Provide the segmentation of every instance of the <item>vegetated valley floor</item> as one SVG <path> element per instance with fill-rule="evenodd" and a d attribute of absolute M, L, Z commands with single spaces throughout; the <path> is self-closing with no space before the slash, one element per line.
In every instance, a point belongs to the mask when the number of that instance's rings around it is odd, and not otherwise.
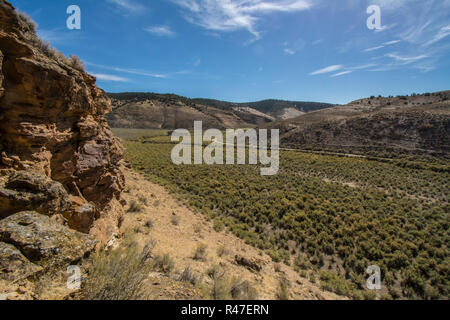
<path fill-rule="evenodd" d="M 239 298 L 241 293 L 236 290 L 246 284 L 254 290 L 251 298 L 247 295 L 240 297 L 246 299 L 277 299 L 280 294 L 280 282 L 288 284 L 286 290 L 289 299 L 344 299 L 339 295 L 325 291 L 309 280 L 301 277 L 293 268 L 273 262 L 271 258 L 261 250 L 253 247 L 226 230 L 215 230 L 213 221 L 208 221 L 205 216 L 187 207 L 176 195 L 172 195 L 163 187 L 147 180 L 140 174 L 126 169 L 127 188 L 124 197 L 130 206 L 122 227 L 123 232 L 127 234 L 132 233 L 134 238 L 142 247 L 151 242 L 156 244 L 154 254 L 161 257 L 167 255 L 174 266 L 164 272 L 154 272 L 150 274 L 146 287 L 151 299 L 180 299 Z M 226 281 L 221 282 L 222 289 L 219 298 L 212 288 L 217 285 L 210 276 L 213 269 L 222 271 Z"/>
<path fill-rule="evenodd" d="M 300 277 L 319 283 L 322 289 L 353 298 L 375 298 L 375 293 L 365 290 L 366 267 L 377 264 L 382 270 L 383 289 L 377 293 L 377 298 L 449 298 L 450 260 L 448 253 L 449 195 L 450 170 L 448 165 L 438 159 L 423 161 L 419 159 L 399 159 L 387 162 L 361 158 L 354 158 L 286 151 L 281 153 L 279 174 L 271 177 L 261 177 L 258 166 L 209 166 L 205 165 L 179 166 L 172 164 L 170 154 L 174 145 L 165 131 L 145 130 L 115 130 L 116 134 L 124 138 L 127 159 L 135 169 L 149 180 L 164 187 L 209 221 L 217 235 L 229 230 L 248 244 L 245 250 L 256 252 L 263 251 L 269 255 L 272 261 L 290 270 L 295 270 Z M 162 231 L 172 218 L 166 217 L 161 225 Z M 192 242 L 185 251 L 191 255 Z M 262 297 L 271 297 L 269 293 Z"/>

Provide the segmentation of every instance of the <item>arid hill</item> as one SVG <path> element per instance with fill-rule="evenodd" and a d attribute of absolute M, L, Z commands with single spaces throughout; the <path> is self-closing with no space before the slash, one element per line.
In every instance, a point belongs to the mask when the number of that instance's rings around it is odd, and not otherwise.
<path fill-rule="evenodd" d="M 194 120 L 202 120 L 205 128 L 219 128 L 248 127 L 271 122 L 280 119 L 286 119 L 298 116 L 310 111 L 333 106 L 321 103 L 297 102 L 271 100 L 249 103 L 232 103 L 223 101 L 206 99 L 191 99 L 175 95 L 165 95 L 150 93 L 122 93 L 116 94 L 110 93 L 114 110 L 107 115 L 108 123 L 115 128 L 156 129 L 165 129 L 192 128 Z"/>
<path fill-rule="evenodd" d="M 374 97 L 358 100 L 345 105 L 311 112 L 296 118 L 270 123 L 268 127 L 281 129 L 281 144 L 288 147 L 307 149 L 334 151 L 348 153 L 370 153 L 387 156 L 391 153 L 450 155 L 450 144 L 448 140 L 450 133 L 450 91 L 441 92 L 418 95 L 390 97 Z"/>

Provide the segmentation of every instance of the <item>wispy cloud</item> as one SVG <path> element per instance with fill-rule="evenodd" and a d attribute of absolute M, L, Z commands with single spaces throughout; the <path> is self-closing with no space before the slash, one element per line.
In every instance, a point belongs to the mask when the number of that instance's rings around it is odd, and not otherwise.
<path fill-rule="evenodd" d="M 370 48 L 364 50 L 364 52 L 370 52 L 378 50 L 398 43 L 402 41 L 400 40 L 392 40 L 394 41 L 389 41 L 382 44 L 382 45 Z"/>
<path fill-rule="evenodd" d="M 175 32 L 170 29 L 170 27 L 166 26 L 152 26 L 144 29 L 145 31 L 157 36 L 162 37 L 173 37 L 177 34 Z"/>
<path fill-rule="evenodd" d="M 196 61 L 193 62 L 193 66 L 195 67 L 199 67 L 201 64 L 201 60 L 202 59 L 198 58 L 194 60 Z"/>
<path fill-rule="evenodd" d="M 333 65 L 320 69 L 310 73 L 310 75 L 317 75 L 334 72 L 339 70 L 343 68 L 343 66 L 341 65 Z"/>
<path fill-rule="evenodd" d="M 359 65 L 351 67 L 347 67 L 346 69 L 351 70 L 362 70 L 375 67 L 376 66 L 377 66 L 376 64 L 372 63 L 368 64 Z"/>
<path fill-rule="evenodd" d="M 429 46 L 440 41 L 450 35 L 450 25 L 448 25 L 446 26 L 441 28 L 437 34 L 429 41 L 424 44 L 424 46 Z"/>
<path fill-rule="evenodd" d="M 86 65 L 95 67 L 107 70 L 119 72 L 124 73 L 137 75 L 156 78 L 167 78 L 169 74 L 162 74 L 149 72 L 144 70 L 134 69 L 122 68 L 111 66 L 106 66 L 104 65 L 87 62 L 85 62 Z"/>
<path fill-rule="evenodd" d="M 427 55 L 422 55 L 409 57 L 401 56 L 395 53 L 389 53 L 391 54 L 387 54 L 386 56 L 395 60 L 402 63 L 407 64 L 411 63 L 424 59 L 428 57 Z"/>
<path fill-rule="evenodd" d="M 106 0 L 106 1 L 119 7 L 120 8 L 129 12 L 136 13 L 141 13 L 145 11 L 146 10 L 145 6 L 142 5 L 132 0 Z"/>
<path fill-rule="evenodd" d="M 370 48 L 364 50 L 365 52 L 369 52 L 381 49 L 385 47 L 386 46 L 381 45 L 383 46 L 378 46 Z"/>
<path fill-rule="evenodd" d="M 400 40 L 392 40 L 394 41 L 389 41 L 382 44 L 385 46 L 387 46 L 399 43 L 402 41 Z"/>
<path fill-rule="evenodd" d="M 127 82 L 131 81 L 129 79 L 113 75 L 107 74 L 103 74 L 93 73 L 92 75 L 96 77 L 99 80 L 107 81 L 120 82 Z"/>
<path fill-rule="evenodd" d="M 286 49 L 285 47 L 284 52 L 289 55 L 294 55 L 296 52 L 294 50 L 287 48 Z"/>
<path fill-rule="evenodd" d="M 330 77 L 337 77 L 352 73 L 353 71 L 348 70 L 346 71 L 345 71 L 331 75 Z"/>
<path fill-rule="evenodd" d="M 257 23 L 260 19 L 262 15 L 277 12 L 296 12 L 306 10 L 312 7 L 312 0 L 212 0 L 171 0 L 185 10 L 185 17 L 189 22 L 200 26 L 208 30 L 221 31 L 227 31 L 246 30 L 252 34 L 257 39 L 261 38 L 261 33 L 257 27 Z"/>

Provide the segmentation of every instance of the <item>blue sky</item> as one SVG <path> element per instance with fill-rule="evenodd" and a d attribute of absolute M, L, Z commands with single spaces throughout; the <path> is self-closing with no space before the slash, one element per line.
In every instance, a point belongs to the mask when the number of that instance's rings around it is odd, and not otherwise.
<path fill-rule="evenodd" d="M 202 97 L 241 102 L 271 98 L 338 103 L 346 103 L 356 99 L 373 95 L 394 95 L 436 91 L 450 89 L 450 0 L 153 0 L 149 1 L 141 0 L 11 0 L 13 5 L 29 14 L 38 24 L 39 35 L 65 54 L 76 54 L 83 60 L 89 73 L 96 75 L 98 85 L 105 90 L 113 92 L 132 91 L 147 91 L 163 93 L 174 93 L 190 97 Z M 81 8 L 81 30 L 68 30 L 66 8 L 74 3 Z M 369 30 L 366 23 L 369 16 L 366 11 L 371 4 L 381 7 L 381 30 Z"/>

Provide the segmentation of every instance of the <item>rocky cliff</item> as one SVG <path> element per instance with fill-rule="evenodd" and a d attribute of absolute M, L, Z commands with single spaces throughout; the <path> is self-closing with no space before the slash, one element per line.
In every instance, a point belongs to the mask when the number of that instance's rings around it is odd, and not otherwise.
<path fill-rule="evenodd" d="M 85 72 L 81 63 L 76 57 L 67 58 L 36 36 L 34 23 L 26 15 L 17 12 L 9 2 L 0 0 L 0 245 L 0 280 L 9 279 L 8 270 L 16 272 L 9 262 L 26 263 L 36 262 L 39 267 L 47 267 L 47 262 L 64 253 L 66 247 L 77 252 L 67 256 L 65 262 L 78 259 L 91 249 L 94 239 L 106 242 L 113 238 L 118 232 L 122 216 L 121 193 L 124 183 L 124 178 L 119 166 L 122 155 L 122 148 L 111 132 L 103 115 L 111 110 L 110 101 L 104 92 L 95 85 L 96 79 Z M 38 270 L 38 266 L 32 266 L 23 270 Z M 46 256 L 44 265 L 40 256 Z M 34 237 L 26 238 L 30 231 Z"/>

